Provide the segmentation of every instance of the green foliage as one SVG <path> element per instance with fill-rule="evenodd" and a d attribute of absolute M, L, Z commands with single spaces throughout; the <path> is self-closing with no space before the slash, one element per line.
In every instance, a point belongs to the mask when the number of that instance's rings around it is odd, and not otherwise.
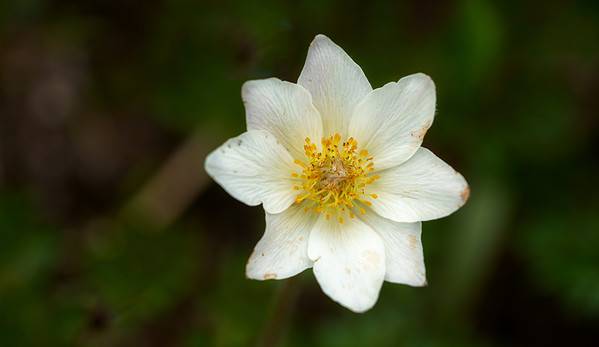
<path fill-rule="evenodd" d="M 0 346 L 249 346 L 268 340 L 267 324 L 281 318 L 279 346 L 426 346 L 567 345 L 586 333 L 596 340 L 599 315 L 599 204 L 597 144 L 597 96 L 599 76 L 599 6 L 593 1 L 535 3 L 516 1 L 461 0 L 436 2 L 358 1 L 215 1 L 177 0 L 142 3 L 127 1 L 26 1 L 0 1 L 0 306 Z M 159 186 L 159 198 L 185 195 L 191 186 L 193 201 L 173 204 L 178 220 L 164 227 L 120 213 L 151 182 L 176 165 L 177 148 L 192 134 L 201 134 L 199 146 L 205 151 L 246 129 L 240 87 L 245 80 L 272 77 L 295 81 L 301 70 L 308 45 L 316 33 L 324 33 L 340 44 L 362 67 L 374 87 L 417 71 L 429 74 L 437 84 L 437 119 L 423 143 L 467 177 L 473 190 L 468 205 L 447 219 L 423 223 L 423 237 L 429 287 L 419 289 L 385 283 L 377 306 L 363 316 L 349 312 L 324 296 L 309 270 L 294 282 L 288 317 L 277 316 L 277 300 L 286 298 L 285 281 L 247 281 L 244 265 L 264 227 L 260 208 L 245 208 L 214 185 Z M 197 155 L 196 172 L 176 172 L 175 184 L 202 176 L 202 158 Z M 548 342 L 547 327 L 556 327 Z"/>
<path fill-rule="evenodd" d="M 112 313 L 119 330 L 127 331 L 138 327 L 152 317 L 164 312 L 177 303 L 180 298 L 190 294 L 190 284 L 194 282 L 194 276 L 199 267 L 194 255 L 200 252 L 199 241 L 193 234 L 174 229 L 157 232 L 149 232 L 133 226 L 120 226 L 106 230 L 100 235 L 94 235 L 84 261 L 86 273 L 85 282 L 99 305 L 106 306 Z"/>
<path fill-rule="evenodd" d="M 3 345 L 18 346 L 51 345 L 67 345 L 74 334 L 80 329 L 83 317 L 77 305 L 64 295 L 60 288 L 56 288 L 54 271 L 60 256 L 58 235 L 55 229 L 46 225 L 37 218 L 34 211 L 25 203 L 24 199 L 17 196 L 5 194 L 0 200 L 0 272 L 0 336 Z"/>
<path fill-rule="evenodd" d="M 599 254 L 596 247 L 599 243 L 599 221 L 596 217 L 596 206 L 585 211 L 559 211 L 528 226 L 526 234 L 521 235 L 522 243 L 521 249 L 527 258 L 527 263 L 534 275 L 535 282 L 546 289 L 551 294 L 561 298 L 570 312 L 581 312 L 595 316 L 599 315 L 599 273 L 596 266 L 599 262 Z"/>

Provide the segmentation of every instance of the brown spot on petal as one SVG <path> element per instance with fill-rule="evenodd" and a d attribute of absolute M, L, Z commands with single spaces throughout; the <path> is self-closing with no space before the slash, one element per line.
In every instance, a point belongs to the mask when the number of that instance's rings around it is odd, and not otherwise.
<path fill-rule="evenodd" d="M 460 194 L 460 196 L 464 204 L 467 201 L 470 195 L 470 188 L 467 186 Z"/>
<path fill-rule="evenodd" d="M 412 137 L 415 137 L 419 139 L 420 140 L 422 140 L 427 132 L 431 125 L 431 123 L 429 120 L 423 127 L 415 131 L 413 131 L 410 133 Z"/>
<path fill-rule="evenodd" d="M 345 271 L 348 275 L 351 274 L 351 269 L 347 267 L 346 266 Z"/>
<path fill-rule="evenodd" d="M 372 251 L 369 250 L 364 253 L 364 257 L 366 261 L 369 265 L 374 267 L 379 265 L 380 261 L 380 257 L 376 252 Z"/>
<path fill-rule="evenodd" d="M 273 273 L 265 273 L 263 277 L 265 279 L 263 280 L 275 279 L 277 278 L 277 274 Z"/>
<path fill-rule="evenodd" d="M 409 248 L 413 250 L 414 249 L 416 248 L 417 244 L 418 241 L 416 236 L 412 235 L 409 235 L 408 238 Z"/>

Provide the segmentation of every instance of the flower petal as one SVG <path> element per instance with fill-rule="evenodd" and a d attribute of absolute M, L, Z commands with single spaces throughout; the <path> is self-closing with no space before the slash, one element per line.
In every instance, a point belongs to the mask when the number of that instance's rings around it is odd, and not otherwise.
<path fill-rule="evenodd" d="M 263 236 L 256 246 L 246 266 L 246 274 L 248 278 L 260 280 L 289 278 L 312 266 L 312 262 L 308 257 L 308 238 L 317 216 L 313 213 L 307 213 L 298 205 L 293 205 L 286 210 L 278 214 L 266 213 L 266 229 Z"/>
<path fill-rule="evenodd" d="M 426 285 L 426 276 L 422 245 L 421 240 L 421 223 L 399 223 L 380 216 L 372 211 L 370 211 L 360 217 L 374 230 L 379 234 L 383 241 L 385 249 L 386 269 L 385 280 L 390 282 L 410 285 L 411 286 L 422 286 Z"/>
<path fill-rule="evenodd" d="M 469 188 L 467 183 L 461 175 L 426 148 L 421 147 L 409 160 L 398 166 L 379 172 L 380 179 L 368 186 L 369 192 L 377 194 L 377 198 L 372 200 L 372 209 L 382 216 L 398 222 L 412 222 L 423 221 L 440 218 L 451 214 L 464 204 L 469 194 Z"/>
<path fill-rule="evenodd" d="M 227 141 L 208 156 L 205 162 L 205 168 L 208 174 L 231 195 L 245 204 L 253 206 L 263 203 L 266 211 L 270 213 L 278 213 L 288 208 L 294 201 L 296 194 L 293 190 L 293 180 L 290 173 L 296 169 L 291 156 L 272 134 L 262 130 L 251 130 Z"/>
<path fill-rule="evenodd" d="M 276 78 L 248 81 L 242 86 L 242 97 L 246 110 L 247 130 L 266 130 L 275 136 L 295 158 L 304 158 L 304 141 L 307 136 L 318 143 L 322 136 L 322 121 L 320 115 L 312 103 L 312 98 L 309 92 L 303 87 L 293 83 L 282 81 Z"/>
<path fill-rule="evenodd" d="M 334 219 L 328 220 L 321 216 L 311 232 L 308 247 L 308 256 L 315 262 L 313 266 L 315 276 L 323 291 L 335 301 L 355 312 L 363 312 L 369 309 L 376 303 L 385 275 L 385 256 L 383 243 L 380 237 L 367 225 L 357 218 L 349 219 L 342 225 Z"/>
<path fill-rule="evenodd" d="M 324 35 L 317 35 L 310 45 L 305 64 L 298 80 L 298 84 L 304 87 L 311 93 L 314 104 L 322 116 L 324 127 L 324 134 L 329 135 L 337 132 L 346 137 L 350 118 L 355 105 L 372 90 L 371 86 L 361 68 L 348 56 L 344 50 Z"/>
<path fill-rule="evenodd" d="M 374 90 L 357 105 L 349 126 L 349 134 L 357 140 L 360 147 L 368 150 L 374 158 L 375 169 L 380 170 L 398 165 L 410 158 L 421 145 L 426 132 L 433 122 L 436 101 L 435 86 L 430 77 L 421 73 L 417 73 L 403 78 L 396 82 L 392 82 Z"/>

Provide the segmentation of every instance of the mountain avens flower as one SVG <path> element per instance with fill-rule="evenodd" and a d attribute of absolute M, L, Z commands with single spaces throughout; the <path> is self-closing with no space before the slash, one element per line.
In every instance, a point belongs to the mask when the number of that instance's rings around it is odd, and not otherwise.
<path fill-rule="evenodd" d="M 360 67 L 338 46 L 325 36 L 319 34 L 310 45 L 306 61 L 297 83 L 282 81 L 276 78 L 248 81 L 242 86 L 242 97 L 246 111 L 247 132 L 229 140 L 206 158 L 205 167 L 210 176 L 235 198 L 248 205 L 263 205 L 266 216 L 266 230 L 247 263 L 246 274 L 251 279 L 285 279 L 311 267 L 324 293 L 337 302 L 353 311 L 364 312 L 376 303 L 383 280 L 414 286 L 426 286 L 425 268 L 421 240 L 421 222 L 450 215 L 464 204 L 469 194 L 468 185 L 462 176 L 427 149 L 421 147 L 424 135 L 433 122 L 436 101 L 435 86 L 430 77 L 421 73 L 411 75 L 373 90 Z"/>

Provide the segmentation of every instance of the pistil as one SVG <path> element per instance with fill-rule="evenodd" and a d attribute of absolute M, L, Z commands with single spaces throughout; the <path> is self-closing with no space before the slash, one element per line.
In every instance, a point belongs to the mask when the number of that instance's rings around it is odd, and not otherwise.
<path fill-rule="evenodd" d="M 321 140 L 321 147 L 320 151 L 315 143 L 309 138 L 305 139 L 304 148 L 306 159 L 294 161 L 301 168 L 301 172 L 293 172 L 291 176 L 298 179 L 302 182 L 293 188 L 299 192 L 296 198 L 296 203 L 303 203 L 305 212 L 312 211 L 319 214 L 324 214 L 327 219 L 334 217 L 340 223 L 344 223 L 344 215 L 355 218 L 354 209 L 363 214 L 367 211 L 362 205 L 371 206 L 370 199 L 376 199 L 378 195 L 371 193 L 367 195 L 365 187 L 380 177 L 372 174 L 374 170 L 373 157 L 364 149 L 358 151 L 358 142 L 351 137 L 342 143 L 340 134 L 335 134 Z"/>

